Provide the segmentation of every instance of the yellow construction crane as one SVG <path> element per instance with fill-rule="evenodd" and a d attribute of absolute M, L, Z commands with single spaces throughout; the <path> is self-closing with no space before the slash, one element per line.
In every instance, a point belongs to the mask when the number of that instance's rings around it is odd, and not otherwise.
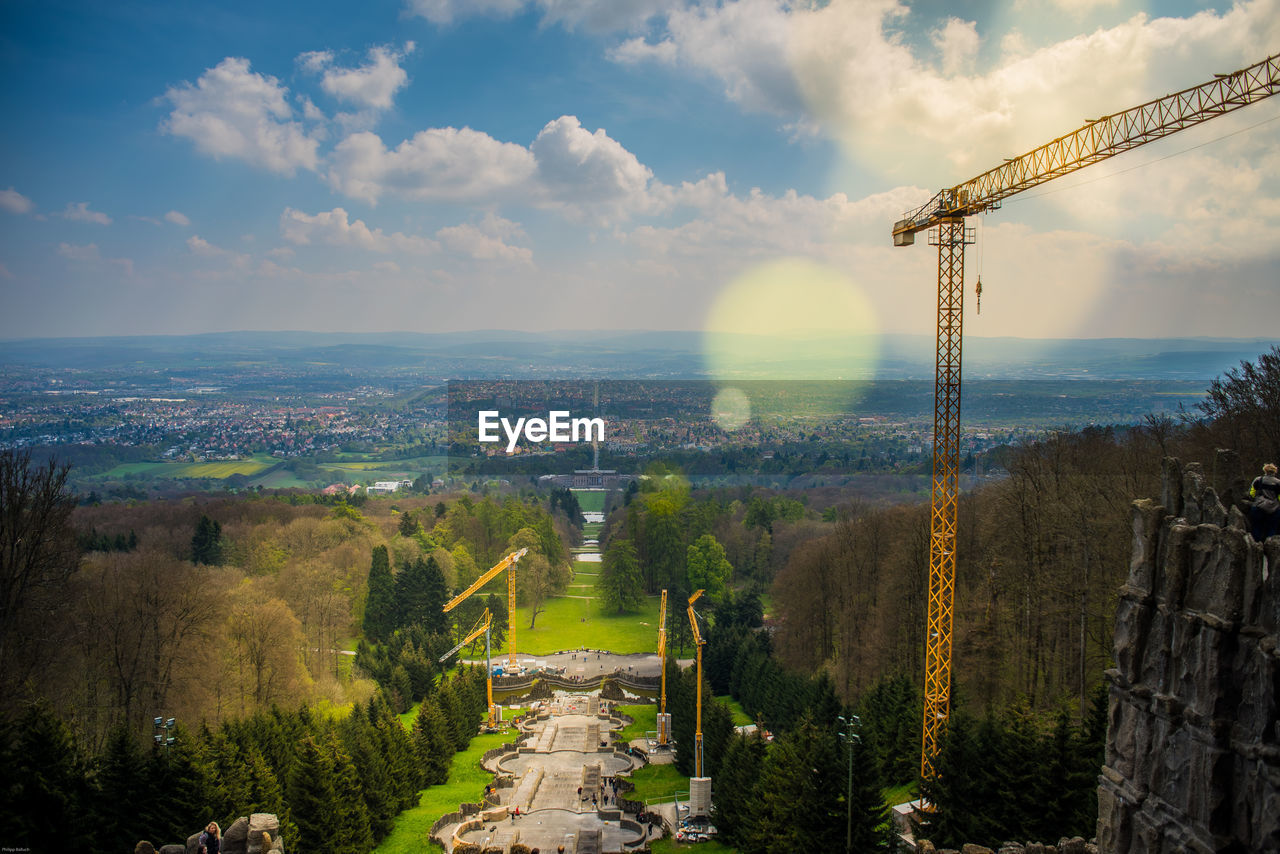
<path fill-rule="evenodd" d="M 695 764 L 695 777 L 703 778 L 703 736 L 701 726 L 702 694 L 702 647 L 705 642 L 700 633 L 696 613 L 693 607 L 694 602 L 705 592 L 699 589 L 689 598 L 687 612 L 690 623 L 696 650 L 696 660 L 697 664 L 696 675 L 697 679 L 696 698 Z"/>
<path fill-rule="evenodd" d="M 449 658 L 483 633 L 485 637 L 486 659 L 486 672 L 488 711 L 488 727 L 492 728 L 496 724 L 495 706 L 493 697 L 490 632 L 492 617 L 490 610 L 486 607 L 481 617 L 468 635 L 463 638 L 460 642 L 438 659 L 439 663 L 444 663 Z"/>
<path fill-rule="evenodd" d="M 912 246 L 916 232 L 929 229 L 929 244 L 938 246 L 938 298 L 928 620 L 927 624 L 921 770 L 922 778 L 931 779 L 936 775 L 935 759 L 949 716 L 957 506 L 959 467 L 964 246 L 974 242 L 972 229 L 966 228 L 965 217 L 997 209 L 1004 198 L 1276 94 L 1280 87 L 1280 54 L 1243 69 L 1112 115 L 1105 116 L 954 187 L 940 191 L 924 205 L 905 214 L 892 228 L 894 246 Z"/>
<path fill-rule="evenodd" d="M 658 652 L 661 669 L 660 709 L 657 715 L 657 741 L 659 745 L 670 744 L 670 717 L 666 711 L 666 673 L 665 669 L 666 641 L 667 589 L 662 589 L 661 595 L 659 621 Z"/>
<path fill-rule="evenodd" d="M 527 548 L 523 548 L 508 555 L 483 574 L 468 588 L 444 605 L 443 610 L 445 614 L 449 612 L 503 571 L 515 565 L 527 552 Z M 517 665 L 515 630 L 515 571 L 508 573 L 508 624 L 509 664 L 513 669 Z"/>

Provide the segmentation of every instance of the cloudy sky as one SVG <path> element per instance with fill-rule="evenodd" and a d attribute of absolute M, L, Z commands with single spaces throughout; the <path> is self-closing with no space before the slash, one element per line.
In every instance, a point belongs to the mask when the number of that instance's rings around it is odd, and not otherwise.
<path fill-rule="evenodd" d="M 895 3 L 890 0 L 372 0 L 362 3 L 63 2 L 11 0 L 0 5 L 0 294 L 0 337 L 180 333 L 231 330 L 707 329 L 933 332 L 936 256 L 926 244 L 894 250 L 889 228 L 907 207 L 1083 123 L 1256 62 L 1280 50 L 1280 0 L 1218 5 L 1114 0 Z M 967 313 L 967 334 L 1036 337 L 1271 336 L 1280 324 L 1280 98 L 1273 98 L 1032 191 L 974 222 L 980 242 L 969 251 L 968 279 L 983 279 L 982 314 Z"/>

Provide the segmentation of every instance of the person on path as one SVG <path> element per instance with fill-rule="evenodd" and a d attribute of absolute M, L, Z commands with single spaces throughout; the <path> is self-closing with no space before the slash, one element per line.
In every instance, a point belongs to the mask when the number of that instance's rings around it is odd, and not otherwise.
<path fill-rule="evenodd" d="M 1263 474 L 1252 481 L 1249 493 L 1251 503 L 1249 509 L 1252 537 L 1259 542 L 1263 542 L 1270 537 L 1280 534 L 1280 477 L 1277 477 L 1277 465 L 1268 462 L 1263 468 Z"/>
<path fill-rule="evenodd" d="M 211 820 L 200 836 L 197 845 L 198 854 L 220 854 L 220 847 L 221 841 L 219 824 Z"/>

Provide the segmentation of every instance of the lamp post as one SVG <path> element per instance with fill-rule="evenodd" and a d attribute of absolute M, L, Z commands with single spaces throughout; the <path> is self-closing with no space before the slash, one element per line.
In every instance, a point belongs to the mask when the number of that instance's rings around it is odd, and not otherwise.
<path fill-rule="evenodd" d="M 839 733 L 840 739 L 847 745 L 848 769 L 848 784 L 846 800 L 847 822 L 846 851 L 852 854 L 852 800 L 853 778 L 853 748 L 855 742 L 860 743 L 861 739 L 857 731 L 861 725 L 860 716 L 850 715 L 848 719 L 839 715 L 837 719 L 843 728 Z"/>
<path fill-rule="evenodd" d="M 176 724 L 176 719 L 172 717 L 166 718 L 159 716 L 153 719 L 153 739 L 156 745 L 166 748 L 174 746 L 175 740 L 170 734 Z"/>

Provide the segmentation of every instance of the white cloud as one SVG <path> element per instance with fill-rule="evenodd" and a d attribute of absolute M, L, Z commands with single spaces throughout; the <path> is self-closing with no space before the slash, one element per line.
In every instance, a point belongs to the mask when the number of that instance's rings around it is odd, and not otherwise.
<path fill-rule="evenodd" d="M 544 24 L 559 23 L 571 30 L 579 28 L 594 32 L 609 32 L 621 29 L 634 29 L 664 12 L 682 5 L 683 0 L 409 0 L 408 7 L 410 14 L 420 16 L 438 25 L 446 24 L 468 17 L 485 17 L 508 18 L 529 7 L 536 8 Z"/>
<path fill-rule="evenodd" d="M 371 229 L 361 220 L 349 221 L 347 211 L 341 207 L 311 215 L 287 207 L 281 216 L 280 227 L 282 238 L 297 245 L 309 245 L 314 241 L 330 245 L 353 247 L 381 253 L 400 251 L 418 254 L 428 254 L 438 249 L 438 244 L 429 239 L 396 232 L 389 235 L 378 229 Z"/>
<path fill-rule="evenodd" d="M 408 75 L 400 65 L 401 60 L 415 50 L 415 44 L 410 40 L 400 52 L 386 46 L 371 48 L 367 64 L 354 68 L 334 67 L 334 54 L 329 51 L 315 51 L 298 56 L 299 65 L 313 73 L 321 73 L 321 87 L 326 93 L 340 101 L 368 110 L 386 110 L 391 107 L 396 93 L 408 83 Z M 304 115 L 308 111 L 304 103 Z"/>
<path fill-rule="evenodd" d="M 164 219 L 169 222 L 184 227 L 190 226 L 191 222 L 187 216 L 175 210 L 171 210 L 165 214 Z"/>
<path fill-rule="evenodd" d="M 305 70 L 317 74 L 322 73 L 334 60 L 334 51 L 324 50 L 322 51 L 311 51 L 300 54 L 296 59 L 297 64 Z"/>
<path fill-rule="evenodd" d="M 441 228 L 436 235 L 445 245 L 454 250 L 477 260 L 494 260 L 525 264 L 532 264 L 532 250 L 508 244 L 505 240 L 524 237 L 523 230 L 515 223 L 489 213 L 479 225 L 465 224 Z"/>
<path fill-rule="evenodd" d="M 34 206 L 31 200 L 19 193 L 12 186 L 6 190 L 0 191 L 0 208 L 12 213 L 21 214 L 30 212 Z"/>
<path fill-rule="evenodd" d="M 93 267 L 97 267 L 103 264 L 119 267 L 126 275 L 131 277 L 134 272 L 133 260 L 126 258 L 104 258 L 101 254 L 99 247 L 94 243 L 83 245 L 71 244 L 64 242 L 60 242 L 57 250 L 59 254 L 73 261 Z"/>
<path fill-rule="evenodd" d="M 693 4 L 672 9 L 665 17 L 665 26 L 656 42 L 638 38 L 624 42 L 610 53 L 611 58 L 624 62 L 637 62 L 647 59 L 683 65 L 718 78 L 730 99 L 750 109 L 792 115 L 799 113 L 803 103 L 788 58 L 788 44 L 793 25 L 793 15 L 788 6 L 774 0 L 741 0 L 735 3 L 715 4 Z"/>
<path fill-rule="evenodd" d="M 537 163 L 537 180 L 551 202 L 578 208 L 603 208 L 614 213 L 643 209 L 648 206 L 647 190 L 653 172 L 601 128 L 593 132 L 586 130 L 575 116 L 563 116 L 544 125 L 530 149 Z"/>
<path fill-rule="evenodd" d="M 113 222 L 112 218 L 104 213 L 90 210 L 86 201 L 76 203 L 68 203 L 67 207 L 62 214 L 63 218 L 74 221 L 84 222 L 102 225 L 109 225 Z"/>
<path fill-rule="evenodd" d="M 667 40 L 654 44 L 648 42 L 642 35 L 626 40 L 608 51 L 609 58 L 617 62 L 628 64 L 634 64 L 647 61 L 652 61 L 668 65 L 674 64 L 677 57 L 677 46 L 673 41 Z"/>
<path fill-rule="evenodd" d="M 948 19 L 945 25 L 932 33 L 932 41 L 942 58 L 942 72 L 949 75 L 962 72 L 970 68 L 977 53 L 979 45 L 979 38 L 975 22 L 967 21 L 952 17 Z"/>
<path fill-rule="evenodd" d="M 793 5 L 774 0 L 743 0 L 737 3 L 695 5 L 671 13 L 647 52 L 720 79 L 727 97 L 751 110 L 811 120 L 829 136 L 846 142 L 854 159 L 898 177 L 944 186 L 1079 126 L 1085 118 L 1131 106 L 1178 87 L 1202 82 L 1213 71 L 1233 69 L 1258 60 L 1280 43 L 1280 4 L 1275 0 L 1245 0 L 1221 14 L 1206 10 L 1185 18 L 1151 18 L 1141 13 L 1113 26 L 1037 47 L 1016 32 L 1016 13 L 1002 43 L 1003 55 L 986 69 L 972 70 L 980 37 L 975 25 L 953 19 L 938 22 L 933 51 L 917 52 L 899 31 L 930 22 L 918 10 L 893 0 L 854 0 L 842 3 Z M 621 60 L 645 56 L 645 49 L 631 45 L 614 53 Z"/>
<path fill-rule="evenodd" d="M 211 259 L 226 259 L 235 270 L 246 270 L 253 259 L 248 255 L 214 245 L 197 235 L 193 235 L 187 239 L 186 243 L 192 254 L 202 258 Z"/>
<path fill-rule="evenodd" d="M 487 204 L 506 201 L 562 210 L 572 217 L 591 216 L 607 221 L 657 209 L 657 186 L 652 180 L 652 171 L 602 129 L 587 131 L 575 116 L 563 116 L 547 123 L 529 147 L 502 141 L 470 128 L 437 128 L 419 132 L 393 149 L 388 149 L 378 135 L 366 131 L 349 135 L 333 151 L 328 179 L 334 189 L 372 204 L 389 194 L 417 200 Z"/>
<path fill-rule="evenodd" d="M 393 149 L 387 149 L 380 137 L 370 132 L 353 133 L 337 145 L 332 155 L 328 179 L 333 189 L 374 204 L 383 194 L 392 193 L 419 200 L 486 201 L 511 197 L 515 189 L 526 185 L 535 170 L 534 158 L 528 149 L 516 144 L 501 142 L 484 133 L 465 128 L 438 128 L 419 132 Z"/>
<path fill-rule="evenodd" d="M 277 173 L 292 175 L 299 168 L 315 170 L 319 167 L 318 147 L 321 136 L 317 131 L 308 132 L 294 117 L 287 100 L 288 90 L 274 77 L 251 72 L 248 59 L 229 56 L 202 75 L 194 85 L 186 83 L 168 89 L 164 96 L 174 107 L 160 127 L 166 132 L 190 139 L 200 151 L 219 159 L 226 157 L 239 158 Z"/>
<path fill-rule="evenodd" d="M 411 14 L 420 16 L 437 25 L 448 24 L 458 18 L 477 16 L 509 17 L 521 9 L 525 0 L 409 0 L 408 9 Z"/>

